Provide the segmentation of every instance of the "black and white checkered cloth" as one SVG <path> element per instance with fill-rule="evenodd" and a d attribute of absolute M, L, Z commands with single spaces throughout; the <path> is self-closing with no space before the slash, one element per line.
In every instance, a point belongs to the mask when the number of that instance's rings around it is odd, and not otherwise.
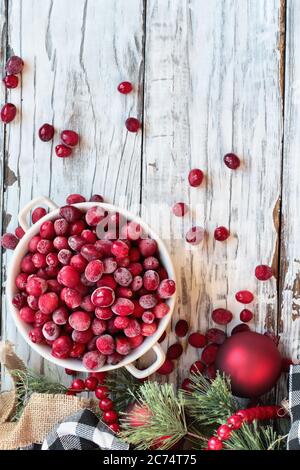
<path fill-rule="evenodd" d="M 289 380 L 289 408 L 291 416 L 291 426 L 288 438 L 287 449 L 290 450 L 300 450 L 300 365 L 294 365 L 290 367 Z"/>
<path fill-rule="evenodd" d="M 91 450 L 95 449 L 108 450 L 126 450 L 130 447 L 114 435 L 110 428 L 100 421 L 94 413 L 88 409 L 84 409 L 67 418 L 67 419 L 56 426 L 46 438 L 42 445 L 42 450 Z"/>

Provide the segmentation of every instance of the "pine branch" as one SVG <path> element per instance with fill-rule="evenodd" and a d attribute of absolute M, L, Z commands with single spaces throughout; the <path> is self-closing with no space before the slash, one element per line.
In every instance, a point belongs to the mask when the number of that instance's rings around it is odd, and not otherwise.
<path fill-rule="evenodd" d="M 125 369 L 121 368 L 110 372 L 107 377 L 105 381 L 105 385 L 109 388 L 110 394 L 111 399 L 113 400 L 115 409 L 119 412 L 121 411 L 125 412 L 128 407 L 131 403 L 135 401 L 134 395 L 136 391 L 137 392 L 141 385 L 141 382 L 135 378 Z"/>
<path fill-rule="evenodd" d="M 17 401 L 16 410 L 14 415 L 11 421 L 17 421 L 22 413 L 24 408 L 28 401 L 32 393 L 64 394 L 65 394 L 67 389 L 62 385 L 58 383 L 53 382 L 46 378 L 30 370 L 15 370 L 11 372 L 11 373 L 16 380 L 16 389 Z"/>
<path fill-rule="evenodd" d="M 200 373 L 192 373 L 190 377 L 191 383 L 190 387 L 192 391 L 183 391 L 184 399 L 188 414 L 200 424 L 207 426 L 212 425 L 221 424 L 238 409 L 238 405 L 231 392 L 230 380 L 224 376 L 218 375 L 212 382 L 208 380 Z"/>
<path fill-rule="evenodd" d="M 223 443 L 224 449 L 231 450 L 283 450 L 286 446 L 286 440 L 287 436 L 281 436 L 277 434 L 273 427 L 269 425 L 264 427 L 260 426 L 255 420 L 253 424 L 244 423 L 240 429 L 232 432 L 231 438 Z"/>
<path fill-rule="evenodd" d="M 134 420 L 130 414 L 126 415 L 122 421 L 122 428 L 123 430 L 119 436 L 129 443 L 133 445 L 139 450 L 152 448 L 169 449 L 182 439 L 188 432 L 184 410 L 184 402 L 182 394 L 177 397 L 171 384 L 159 384 L 156 382 L 146 382 L 141 386 L 136 394 L 136 402 Z M 135 425 L 138 418 L 140 420 L 138 426 Z M 145 418 L 145 409 L 147 415 Z"/>

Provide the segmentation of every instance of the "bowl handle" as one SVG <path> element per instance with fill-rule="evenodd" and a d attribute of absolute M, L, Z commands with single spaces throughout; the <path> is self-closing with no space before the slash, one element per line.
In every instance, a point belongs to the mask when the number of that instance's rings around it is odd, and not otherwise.
<path fill-rule="evenodd" d="M 48 206 L 50 209 L 54 210 L 60 207 L 56 205 L 52 200 L 45 196 L 41 196 L 34 199 L 21 209 L 18 216 L 18 220 L 20 225 L 25 232 L 30 228 L 27 222 L 27 216 L 31 209 L 36 206 L 43 204 Z"/>
<path fill-rule="evenodd" d="M 137 369 L 134 365 L 130 364 L 124 367 L 133 375 L 133 376 L 139 379 L 142 379 L 147 377 L 155 372 L 164 363 L 165 359 L 165 354 L 163 350 L 157 342 L 152 348 L 154 351 L 156 355 L 156 359 L 153 364 L 151 364 L 148 368 L 141 370 Z"/>

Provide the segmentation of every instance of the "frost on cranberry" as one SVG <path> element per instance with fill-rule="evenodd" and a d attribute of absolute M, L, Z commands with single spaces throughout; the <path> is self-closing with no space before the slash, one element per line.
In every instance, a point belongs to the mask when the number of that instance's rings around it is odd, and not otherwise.
<path fill-rule="evenodd" d="M 119 267 L 114 273 L 114 278 L 117 283 L 122 286 L 129 286 L 131 283 L 133 278 L 131 273 L 127 268 Z"/>
<path fill-rule="evenodd" d="M 104 267 L 102 261 L 100 260 L 94 260 L 89 262 L 85 269 L 85 276 L 87 280 L 94 283 L 98 281 L 101 277 L 104 271 Z"/>
<path fill-rule="evenodd" d="M 70 265 L 80 273 L 83 273 L 88 263 L 87 262 L 80 254 L 79 254 L 72 256 L 72 258 L 70 260 Z"/>
<path fill-rule="evenodd" d="M 92 331 L 95 336 L 99 336 L 103 334 L 106 331 L 107 325 L 105 320 L 100 320 L 102 319 L 95 318 L 92 323 L 91 328 Z"/>
<path fill-rule="evenodd" d="M 26 323 L 34 323 L 35 321 L 35 311 L 29 307 L 28 306 L 24 306 L 26 307 L 21 308 L 19 312 L 21 319 Z"/>
<path fill-rule="evenodd" d="M 163 316 L 167 315 L 170 309 L 170 308 L 166 303 L 160 302 L 162 303 L 159 303 L 154 307 L 153 312 L 155 316 L 155 317 L 159 319 L 165 317 Z"/>
<path fill-rule="evenodd" d="M 92 303 L 97 307 L 107 307 L 111 306 L 114 302 L 115 298 L 115 294 L 113 290 L 111 288 L 107 287 L 102 287 L 95 289 L 92 294 L 91 299 Z"/>
<path fill-rule="evenodd" d="M 61 336 L 55 340 L 52 345 L 52 355 L 57 358 L 62 359 L 68 358 L 72 349 L 73 344 L 71 339 L 67 336 Z"/>
<path fill-rule="evenodd" d="M 129 354 L 131 350 L 131 346 L 129 341 L 127 338 L 120 336 L 116 338 L 116 350 L 118 354 L 125 356 Z"/>
<path fill-rule="evenodd" d="M 58 282 L 63 285 L 67 287 L 73 288 L 77 286 L 80 282 L 80 278 L 78 272 L 71 266 L 64 266 L 59 272 L 57 278 Z"/>
<path fill-rule="evenodd" d="M 100 307 L 96 307 L 95 310 L 95 315 L 98 319 L 107 320 L 111 319 L 113 317 L 113 313 L 111 309 L 111 308 Z"/>
<path fill-rule="evenodd" d="M 89 343 L 93 337 L 94 336 L 92 330 L 90 329 L 83 331 L 72 330 L 72 339 L 73 341 L 78 343 L 85 344 Z"/>
<path fill-rule="evenodd" d="M 188 211 L 188 206 L 183 202 L 179 202 L 175 204 L 174 204 L 172 208 L 172 210 L 173 214 L 177 217 L 183 217 Z"/>
<path fill-rule="evenodd" d="M 10 103 L 6 103 L 2 108 L 0 114 L 2 122 L 3 122 L 6 124 L 14 120 L 14 119 L 16 115 L 16 107 L 14 104 Z"/>
<path fill-rule="evenodd" d="M 204 240 L 205 232 L 203 228 L 198 226 L 195 226 L 188 230 L 188 231 L 186 234 L 186 241 L 192 245 L 197 245 Z"/>
<path fill-rule="evenodd" d="M 254 298 L 254 296 L 251 292 L 247 290 L 245 290 L 237 292 L 235 296 L 237 301 L 243 304 L 248 304 L 252 302 Z"/>
<path fill-rule="evenodd" d="M 92 370 L 99 369 L 104 365 L 106 361 L 106 357 L 98 351 L 91 351 L 86 353 L 85 353 L 82 359 L 83 364 L 87 369 Z"/>
<path fill-rule="evenodd" d="M 169 279 L 162 280 L 158 288 L 158 296 L 159 294 L 160 298 L 165 299 L 172 297 L 172 296 L 175 292 L 176 288 L 175 282 L 173 280 Z"/>
<path fill-rule="evenodd" d="M 158 323 L 154 322 L 150 324 L 142 323 L 141 328 L 141 334 L 146 337 L 151 336 L 154 334 L 157 329 L 157 324 Z"/>
<path fill-rule="evenodd" d="M 152 294 L 145 294 L 140 297 L 139 302 L 140 306 L 144 308 L 146 310 L 150 310 L 155 307 L 158 302 L 156 296 Z"/>
<path fill-rule="evenodd" d="M 85 217 L 87 224 L 94 227 L 98 225 L 106 216 L 106 212 L 105 209 L 100 206 L 94 206 L 87 210 Z"/>
<path fill-rule="evenodd" d="M 46 221 L 41 225 L 40 230 L 40 235 L 42 239 L 52 240 L 55 236 L 54 225 L 52 221 Z"/>
<path fill-rule="evenodd" d="M 24 293 L 26 292 L 19 292 L 13 296 L 12 303 L 16 308 L 20 309 L 25 306 L 26 306 L 27 300 L 27 295 Z"/>
<path fill-rule="evenodd" d="M 132 337 L 130 338 L 137 336 L 141 334 L 141 328 L 140 324 L 136 319 L 132 318 L 133 319 L 129 319 L 129 323 L 127 327 L 124 330 L 124 334 L 128 337 Z"/>
<path fill-rule="evenodd" d="M 263 281 L 269 280 L 273 275 L 272 268 L 266 265 L 260 265 L 255 268 L 255 275 L 258 280 Z"/>
<path fill-rule="evenodd" d="M 107 334 L 101 336 L 97 339 L 96 344 L 97 348 L 101 354 L 108 355 L 112 354 L 115 350 L 115 343 L 114 339 L 111 335 Z"/>
<path fill-rule="evenodd" d="M 195 187 L 197 187 L 201 185 L 204 176 L 202 171 L 199 169 L 193 169 L 189 172 L 188 179 L 190 186 Z"/>
<path fill-rule="evenodd" d="M 60 307 L 54 311 L 52 315 L 52 318 L 55 324 L 60 325 L 65 325 L 68 321 L 69 313 L 68 315 L 68 310 L 64 307 Z"/>
<path fill-rule="evenodd" d="M 149 271 L 146 271 L 143 277 L 143 282 L 144 288 L 148 291 L 156 291 L 160 283 L 160 281 L 159 276 L 156 271 L 152 270 L 147 270 Z M 165 282 L 167 281 L 163 281 L 161 282 Z"/>
<path fill-rule="evenodd" d="M 130 320 L 127 316 L 116 316 L 114 319 L 114 326 L 118 329 L 122 329 L 126 328 L 129 324 Z"/>
<path fill-rule="evenodd" d="M 68 308 L 73 309 L 79 307 L 81 303 L 82 298 L 80 293 L 76 290 L 71 288 L 64 288 L 61 292 L 61 297 Z"/>
<path fill-rule="evenodd" d="M 52 321 L 48 321 L 50 322 L 47 322 L 43 325 L 42 332 L 45 339 L 49 341 L 53 341 L 57 339 L 60 335 L 60 327 Z"/>
<path fill-rule="evenodd" d="M 91 324 L 91 319 L 90 315 L 86 312 L 82 311 L 77 311 L 73 313 L 72 313 L 69 318 L 69 323 L 74 330 L 79 331 L 84 331 L 88 330 Z"/>
<path fill-rule="evenodd" d="M 32 295 L 38 297 L 46 292 L 48 287 L 47 282 L 47 281 L 37 276 L 34 276 L 29 278 L 26 287 L 26 291 L 28 295 Z"/>
<path fill-rule="evenodd" d="M 23 69 L 24 65 L 24 64 L 23 60 L 19 57 L 14 55 L 15 56 L 12 56 L 8 59 L 5 67 L 7 74 L 12 75 L 21 73 Z"/>
<path fill-rule="evenodd" d="M 48 314 L 52 313 L 57 309 L 59 301 L 57 294 L 53 292 L 49 292 L 44 294 L 39 297 L 38 305 L 40 311 L 46 314 Z"/>
<path fill-rule="evenodd" d="M 55 152 L 57 156 L 57 157 L 62 158 L 66 158 L 71 156 L 72 152 L 72 148 L 67 146 L 64 144 L 60 144 L 55 147 Z"/>
<path fill-rule="evenodd" d="M 127 316 L 132 314 L 134 310 L 134 304 L 131 300 L 124 298 L 119 297 L 113 305 L 112 307 L 112 311 L 117 315 L 123 316 Z"/>
<path fill-rule="evenodd" d="M 68 205 L 61 207 L 59 212 L 61 217 L 65 219 L 68 223 L 71 223 L 81 219 L 81 218 L 83 214 L 81 210 L 71 205 Z"/>
<path fill-rule="evenodd" d="M 236 170 L 240 165 L 240 160 L 237 155 L 236 155 L 233 153 L 229 153 L 224 156 L 224 162 L 227 167 L 233 170 Z"/>
<path fill-rule="evenodd" d="M 112 254 L 116 257 L 118 258 L 122 258 L 127 256 L 129 252 L 129 247 L 124 241 L 120 240 L 117 240 L 113 242 L 111 249 Z"/>
<path fill-rule="evenodd" d="M 1 239 L 1 246 L 6 249 L 9 249 L 14 250 L 18 244 L 19 240 L 18 239 L 14 234 L 10 233 L 7 233 L 3 235 Z"/>
<path fill-rule="evenodd" d="M 156 252 L 158 247 L 157 246 L 157 242 L 153 239 L 148 238 L 146 239 L 142 239 L 139 243 L 139 247 L 141 254 L 145 257 L 153 256 Z"/>

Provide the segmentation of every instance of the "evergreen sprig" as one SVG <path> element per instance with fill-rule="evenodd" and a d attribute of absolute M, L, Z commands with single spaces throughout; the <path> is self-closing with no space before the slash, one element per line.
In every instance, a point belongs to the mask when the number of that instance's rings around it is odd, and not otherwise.
<path fill-rule="evenodd" d="M 118 412 L 122 411 L 126 411 L 128 407 L 134 400 L 134 396 L 140 387 L 141 386 L 141 382 L 130 374 L 125 368 L 121 368 L 110 372 L 107 377 L 105 381 L 105 385 L 109 388 L 110 392 L 110 396 L 114 403 L 114 407 Z"/>
<path fill-rule="evenodd" d="M 190 377 L 191 382 L 190 387 L 191 391 L 183 391 L 187 413 L 200 424 L 207 426 L 216 424 L 217 423 L 221 424 L 238 409 L 238 405 L 231 392 L 230 379 L 219 374 L 212 382 L 208 380 L 199 372 L 195 373 L 192 373 Z"/>
<path fill-rule="evenodd" d="M 286 446 L 286 440 L 287 436 L 279 436 L 272 426 L 262 426 L 254 420 L 253 424 L 244 423 L 240 429 L 233 432 L 229 440 L 223 441 L 224 449 L 231 450 L 283 450 Z"/>

